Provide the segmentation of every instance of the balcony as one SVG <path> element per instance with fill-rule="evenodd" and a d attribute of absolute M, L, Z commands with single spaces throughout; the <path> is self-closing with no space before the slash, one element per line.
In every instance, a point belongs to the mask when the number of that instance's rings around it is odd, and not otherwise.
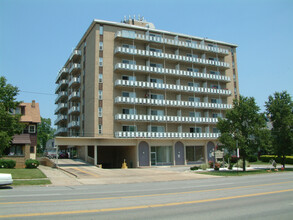
<path fill-rule="evenodd" d="M 120 97 L 116 97 L 115 99 L 115 103 L 118 104 L 128 104 L 132 105 L 134 104 L 139 105 L 150 106 L 154 106 L 175 107 L 187 108 L 206 109 L 219 109 L 224 110 L 231 109 L 233 105 L 227 104 L 210 103 L 202 102 L 181 101 L 175 100 L 164 100 L 145 98 L 140 98 Z"/>
<path fill-rule="evenodd" d="M 211 52 L 227 55 L 229 54 L 229 51 L 226 49 L 219 47 L 213 47 L 201 44 L 199 44 L 195 42 L 190 43 L 190 42 L 181 41 L 174 39 L 165 38 L 161 37 L 157 37 L 141 34 L 135 34 L 134 39 L 140 40 L 143 41 L 152 41 L 158 43 L 173 45 L 177 45 L 176 46 L 188 48 Z M 117 31 L 115 35 L 115 38 L 126 38 L 133 39 L 133 36 L 131 36 L 123 35 L 121 31 Z"/>
<path fill-rule="evenodd" d="M 62 68 L 59 72 L 58 74 L 55 82 L 58 83 L 59 78 L 62 76 L 62 77 L 66 75 L 68 73 L 68 69 L 66 68 Z"/>
<path fill-rule="evenodd" d="M 64 87 L 67 86 L 68 82 L 68 80 L 64 79 L 62 80 L 60 80 L 58 85 L 57 86 L 55 90 L 55 94 L 57 94 L 60 87 Z"/>
<path fill-rule="evenodd" d="M 69 97 L 68 100 L 70 101 L 75 99 L 79 99 L 80 97 L 80 92 L 79 91 L 77 92 L 72 92 Z"/>
<path fill-rule="evenodd" d="M 177 62 L 179 61 L 184 62 L 197 64 L 214 66 L 219 67 L 228 68 L 230 67 L 229 63 L 225 62 L 211 60 L 200 58 L 191 57 L 179 55 L 163 53 L 156 52 L 129 48 L 120 47 L 116 47 L 115 49 L 115 53 L 118 54 L 118 53 L 134 55 L 150 57 L 156 58 L 167 59 L 172 60 Z"/>
<path fill-rule="evenodd" d="M 165 84 L 149 82 L 139 81 L 118 80 L 117 80 L 115 82 L 115 86 L 131 87 L 147 89 L 167 90 L 181 92 L 191 93 L 210 94 L 214 94 L 228 96 L 232 95 L 231 91 L 224 89 L 207 88 L 201 87 L 196 87 L 179 85 L 169 84 Z"/>
<path fill-rule="evenodd" d="M 172 138 L 199 139 L 216 139 L 218 138 L 220 134 L 218 133 L 191 133 L 171 132 L 127 132 L 117 131 L 119 132 L 115 132 L 115 137 L 118 138 Z"/>
<path fill-rule="evenodd" d="M 80 113 L 80 107 L 78 106 L 73 106 L 69 109 L 68 114 Z"/>
<path fill-rule="evenodd" d="M 81 67 L 81 65 L 76 63 L 74 63 L 69 70 L 69 73 L 72 74 L 73 74 L 79 71 Z"/>
<path fill-rule="evenodd" d="M 74 77 L 70 80 L 69 85 L 69 87 L 74 86 L 79 86 L 80 84 L 80 77 Z"/>
<path fill-rule="evenodd" d="M 195 72 L 180 70 L 152 67 L 139 65 L 125 64 L 121 63 L 117 63 L 115 66 L 115 70 L 121 70 L 125 71 L 126 70 L 130 71 L 143 72 L 148 72 L 165 75 L 168 75 L 193 78 L 217 81 L 229 82 L 231 81 L 230 77 L 221 75 L 217 75 L 204 73 Z"/>
<path fill-rule="evenodd" d="M 74 50 L 71 54 L 69 60 L 71 60 L 77 57 L 81 56 L 81 51 L 79 50 Z"/>
<path fill-rule="evenodd" d="M 58 115 L 57 119 L 54 121 L 54 123 L 56 126 L 59 122 L 67 120 L 67 115 Z"/>
<path fill-rule="evenodd" d="M 55 103 L 56 105 L 58 101 L 62 98 L 67 97 L 68 94 L 66 93 L 68 92 L 62 91 L 60 93 L 59 91 L 57 98 L 55 99 Z"/>
<path fill-rule="evenodd" d="M 55 137 L 56 136 L 63 134 L 66 134 L 68 129 L 65 127 L 59 127 L 54 133 Z"/>
<path fill-rule="evenodd" d="M 214 124 L 218 122 L 218 119 L 216 118 L 204 117 L 193 117 L 173 116 L 167 116 L 147 115 L 140 115 L 120 114 L 116 114 L 115 116 L 115 120 L 123 121 L 127 121 L 146 122 L 162 122 L 167 123 L 165 122 L 172 123 L 191 123 Z"/>
<path fill-rule="evenodd" d="M 55 114 L 58 114 L 60 110 L 67 108 L 67 103 L 59 103 L 55 111 Z"/>
<path fill-rule="evenodd" d="M 75 128 L 80 127 L 80 121 L 72 121 L 68 124 L 68 128 Z"/>

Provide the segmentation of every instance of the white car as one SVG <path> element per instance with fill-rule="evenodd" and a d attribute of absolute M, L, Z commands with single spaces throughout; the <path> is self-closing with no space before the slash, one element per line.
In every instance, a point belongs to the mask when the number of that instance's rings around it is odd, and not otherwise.
<path fill-rule="evenodd" d="M 6 174 L 0 173 L 0 186 L 7 185 L 9 185 L 13 183 L 13 180 L 11 174 Z"/>

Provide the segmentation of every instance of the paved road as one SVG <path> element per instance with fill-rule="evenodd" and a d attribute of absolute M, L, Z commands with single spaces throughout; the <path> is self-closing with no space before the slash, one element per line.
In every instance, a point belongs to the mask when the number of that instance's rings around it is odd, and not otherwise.
<path fill-rule="evenodd" d="M 178 181 L 143 183 L 100 185 L 84 185 L 65 187 L 16 187 L 13 189 L 0 190 L 0 218 L 11 219 L 94 219 L 193 219 L 279 219 L 292 219 L 293 213 L 293 172 L 288 173 L 277 173 L 266 175 L 259 175 L 251 176 Z"/>

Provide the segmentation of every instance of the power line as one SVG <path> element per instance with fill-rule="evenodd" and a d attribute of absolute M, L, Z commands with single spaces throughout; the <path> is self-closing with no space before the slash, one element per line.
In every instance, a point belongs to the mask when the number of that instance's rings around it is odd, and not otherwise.
<path fill-rule="evenodd" d="M 20 92 L 29 93 L 35 94 L 46 95 L 53 95 L 51 96 L 55 95 L 54 96 L 57 94 L 48 93 L 44 93 L 38 92 L 27 91 L 19 90 Z"/>

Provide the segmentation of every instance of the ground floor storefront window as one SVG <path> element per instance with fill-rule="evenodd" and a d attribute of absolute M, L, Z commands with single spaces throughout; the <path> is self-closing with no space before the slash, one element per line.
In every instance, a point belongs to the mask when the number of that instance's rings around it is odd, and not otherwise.
<path fill-rule="evenodd" d="M 186 156 L 187 164 L 203 163 L 204 161 L 204 146 L 186 146 Z"/>
<path fill-rule="evenodd" d="M 151 164 L 152 166 L 167 165 L 172 165 L 173 163 L 173 147 L 171 146 L 152 146 L 151 149 Z"/>

